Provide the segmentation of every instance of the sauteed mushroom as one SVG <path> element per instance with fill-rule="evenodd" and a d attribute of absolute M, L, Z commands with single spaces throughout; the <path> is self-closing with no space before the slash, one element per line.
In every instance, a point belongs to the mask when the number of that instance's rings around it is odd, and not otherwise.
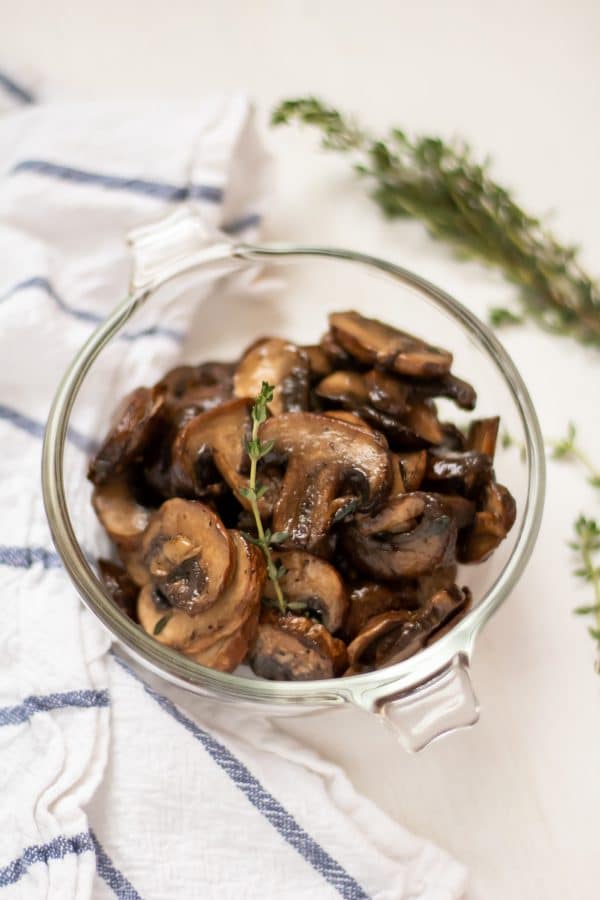
<path fill-rule="evenodd" d="M 135 619 L 138 590 L 137 586 L 123 568 L 110 560 L 99 558 L 98 563 L 98 569 L 103 582 L 114 603 L 130 618 Z"/>
<path fill-rule="evenodd" d="M 323 625 L 332 633 L 336 632 L 342 625 L 348 604 L 347 593 L 342 579 L 335 568 L 323 559 L 306 552 L 297 550 L 274 553 L 274 560 L 285 568 L 279 582 L 287 602 L 291 609 L 296 609 L 303 604 L 307 610 L 318 614 Z M 277 599 L 271 582 L 266 582 L 264 595 L 271 600 Z"/>
<path fill-rule="evenodd" d="M 425 574 L 452 557 L 456 538 L 456 525 L 452 518 L 444 512 L 439 502 L 431 494 L 415 492 L 396 496 L 376 517 L 358 517 L 343 530 L 342 545 L 352 556 L 354 563 L 367 575 L 385 581 L 415 577 Z"/>
<path fill-rule="evenodd" d="M 311 680 L 329 678 L 340 675 L 347 665 L 347 654 L 345 644 L 332 636 L 324 626 L 307 618 L 287 615 L 281 615 L 272 610 L 262 612 L 255 641 L 250 649 L 248 658 L 251 666 L 256 674 L 271 680 Z"/>
<path fill-rule="evenodd" d="M 442 490 L 449 487 L 451 491 L 457 487 L 468 494 L 477 486 L 490 480 L 492 476 L 492 466 L 490 456 L 472 450 L 461 452 L 433 449 L 428 451 L 427 466 L 425 477 L 428 483 L 434 483 Z"/>
<path fill-rule="evenodd" d="M 334 338 L 346 351 L 363 363 L 376 364 L 383 368 L 414 376 L 429 377 L 443 375 L 449 371 L 452 361 L 452 355 L 445 350 L 429 345 L 420 339 L 374 319 L 364 317 L 358 313 L 350 312 L 336 313 L 329 316 L 330 327 Z"/>
<path fill-rule="evenodd" d="M 499 417 L 492 417 L 484 419 L 475 420 L 470 425 L 467 437 L 467 449 L 479 452 L 486 455 L 493 460 L 495 453 L 497 438 L 499 427 Z"/>
<path fill-rule="evenodd" d="M 503 485 L 492 482 L 484 487 L 481 500 L 474 518 L 473 526 L 465 532 L 464 536 L 459 543 L 458 556 L 459 561 L 466 563 L 480 562 L 488 558 L 489 556 L 505 538 L 512 527 L 516 517 L 516 507 L 514 499 Z"/>
<path fill-rule="evenodd" d="M 237 367 L 234 377 L 234 395 L 239 398 L 254 398 L 260 391 L 262 383 L 266 382 L 275 386 L 272 400 L 268 407 L 273 416 L 286 412 L 302 411 L 308 409 L 309 362 L 306 353 L 293 343 L 279 338 L 263 338 L 254 343 L 246 352 Z"/>
<path fill-rule="evenodd" d="M 92 501 L 95 512 L 108 535 L 119 548 L 132 549 L 137 545 L 149 522 L 151 511 L 137 501 L 132 490 L 131 477 L 125 473 L 104 481 L 95 488 L 92 495 Z"/>
<path fill-rule="evenodd" d="M 115 422 L 100 448 L 90 463 L 88 475 L 91 481 L 97 485 L 104 483 L 109 477 L 121 474 L 130 466 L 132 462 L 141 456 L 156 429 L 164 400 L 164 392 L 160 387 L 150 388 L 141 387 L 135 390 L 126 397 L 115 417 Z"/>
<path fill-rule="evenodd" d="M 392 470 L 389 452 L 368 432 L 342 421 L 311 413 L 291 413 L 268 419 L 261 428 L 260 436 L 263 442 L 273 442 L 273 449 L 288 459 L 280 497 L 273 508 L 273 530 L 288 533 L 288 545 L 314 552 L 323 552 L 325 539 L 332 525 L 335 513 L 351 499 L 356 499 L 358 510 L 372 509 L 384 499 L 391 485 Z"/>
<path fill-rule="evenodd" d="M 349 608 L 344 624 L 344 635 L 351 640 L 356 637 L 370 619 L 382 613 L 394 610 L 409 610 L 414 608 L 418 601 L 418 593 L 415 584 L 407 582 L 393 586 L 376 582 L 364 582 L 354 587 L 349 594 Z"/>
<path fill-rule="evenodd" d="M 230 537 L 219 518 L 205 505 L 196 501 L 190 501 L 174 498 L 164 502 L 154 515 L 143 536 L 141 547 L 141 558 L 148 570 L 153 583 L 171 604 L 190 614 L 197 614 L 210 607 L 216 602 L 227 583 L 235 560 Z"/>

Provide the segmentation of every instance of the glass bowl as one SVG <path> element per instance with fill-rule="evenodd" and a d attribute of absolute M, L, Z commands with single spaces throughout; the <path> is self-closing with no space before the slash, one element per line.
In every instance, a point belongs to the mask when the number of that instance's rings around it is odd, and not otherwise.
<path fill-rule="evenodd" d="M 542 512 L 545 480 L 543 443 L 535 410 L 518 370 L 494 334 L 459 302 L 418 276 L 391 263 L 356 252 L 322 247 L 241 244 L 207 232 L 192 210 L 182 209 L 160 222 L 131 234 L 133 272 L 130 294 L 85 343 L 59 385 L 48 420 L 43 452 L 43 494 L 54 543 L 87 608 L 104 624 L 121 647 L 143 666 L 189 691 L 255 707 L 259 713 L 296 713 L 350 703 L 386 719 L 407 749 L 418 750 L 439 735 L 476 723 L 479 711 L 467 669 L 478 632 L 514 588 L 534 547 Z M 116 608 L 96 574 L 94 560 L 111 550 L 90 505 L 91 486 L 84 476 L 94 438 L 104 436 L 118 400 L 132 387 L 156 381 L 168 368 L 180 362 L 235 358 L 248 343 L 263 334 L 283 335 L 300 343 L 314 342 L 326 327 L 327 313 L 348 308 L 380 318 L 454 352 L 454 372 L 475 384 L 479 398 L 475 417 L 500 414 L 502 426 L 524 449 L 522 454 L 499 448 L 495 463 L 498 480 L 508 486 L 517 501 L 517 519 L 511 533 L 486 564 L 461 567 L 458 582 L 470 586 L 475 601 L 467 615 L 433 644 L 401 663 L 364 675 L 308 682 L 273 682 L 256 678 L 245 667 L 230 675 L 207 669 L 154 640 Z M 441 400 L 440 413 L 461 425 L 467 417 Z M 280 285 L 271 278 L 267 292 L 265 274 L 280 271 L 280 264 L 287 267 Z"/>

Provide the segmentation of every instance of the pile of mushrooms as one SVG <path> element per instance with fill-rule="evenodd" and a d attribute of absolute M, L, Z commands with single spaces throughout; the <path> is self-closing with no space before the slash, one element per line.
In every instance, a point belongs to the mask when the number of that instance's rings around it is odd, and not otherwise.
<path fill-rule="evenodd" d="M 115 547 L 119 561 L 99 560 L 99 572 L 113 601 L 155 639 L 207 667 L 230 672 L 246 660 L 258 676 L 280 680 L 309 680 L 357 674 L 402 661 L 437 639 L 464 614 L 470 602 L 469 590 L 456 584 L 457 564 L 484 562 L 506 536 L 515 520 L 515 502 L 507 489 L 495 481 L 493 466 L 499 418 L 475 419 L 466 431 L 439 419 L 434 398 L 447 397 L 463 410 L 473 410 L 477 399 L 473 387 L 451 373 L 452 354 L 383 323 L 351 311 L 330 315 L 330 328 L 318 345 L 300 346 L 278 337 L 260 338 L 234 363 L 207 363 L 173 369 L 152 388 L 140 387 L 127 397 L 89 469 L 95 512 Z M 265 381 L 276 387 L 259 438 L 271 448 L 259 463 L 258 479 L 265 489 L 258 503 L 263 525 L 288 537 L 273 551 L 286 610 L 279 609 L 262 550 L 253 543 L 255 524 L 247 494 L 250 469 L 246 446 L 251 430 L 252 403 Z"/>

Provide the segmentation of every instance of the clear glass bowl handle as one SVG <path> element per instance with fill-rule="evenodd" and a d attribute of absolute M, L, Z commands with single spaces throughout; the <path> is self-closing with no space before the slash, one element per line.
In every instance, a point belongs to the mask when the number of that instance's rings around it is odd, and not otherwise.
<path fill-rule="evenodd" d="M 420 685 L 405 692 L 393 693 L 378 698 L 374 705 L 374 709 L 392 730 L 404 748 L 413 752 L 419 751 L 436 739 L 451 732 L 474 725 L 479 720 L 479 705 L 472 686 L 468 665 L 468 657 L 464 654 L 457 654 L 447 666 Z"/>

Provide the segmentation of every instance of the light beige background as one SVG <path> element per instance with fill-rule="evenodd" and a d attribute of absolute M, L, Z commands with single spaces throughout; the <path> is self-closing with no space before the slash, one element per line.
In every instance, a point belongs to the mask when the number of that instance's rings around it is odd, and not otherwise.
<path fill-rule="evenodd" d="M 467 136 L 481 154 L 493 153 L 497 175 L 516 188 L 525 204 L 537 211 L 555 210 L 553 221 L 562 237 L 582 242 L 586 261 L 599 272 L 598 227 L 600 204 L 600 6 L 592 0 L 514 2 L 370 2 L 327 0 L 316 2 L 106 0 L 102 2 L 0 0 L 0 55 L 3 65 L 27 63 L 49 76 L 62 92 L 90 97 L 143 96 L 158 99 L 201 96 L 205 91 L 246 89 L 256 100 L 262 121 L 277 98 L 313 91 L 352 111 L 376 128 L 395 123 L 413 129 Z M 546 518 L 536 553 L 522 584 L 479 640 L 473 672 L 484 713 L 475 730 L 452 736 L 416 757 L 406 756 L 376 722 L 349 711 L 285 725 L 343 763 L 358 787 L 411 829 L 431 837 L 464 861 L 471 870 L 470 900 L 595 900 L 598 896 L 597 862 L 600 833 L 600 678 L 593 673 L 593 644 L 570 608 L 586 599 L 569 574 L 570 560 L 564 541 L 579 509 L 600 515 L 600 504 L 574 469 L 551 463 Z M 279 168 L 267 234 L 375 250 L 428 276 L 483 314 L 487 306 L 510 301 L 512 292 L 496 275 L 456 262 L 415 225 L 384 223 L 337 160 L 319 155 L 310 136 L 277 131 L 267 135 Z M 505 343 L 526 376 L 547 435 L 560 434 L 570 417 L 580 424 L 582 441 L 600 461 L 599 354 L 542 335 L 533 328 L 505 333 Z"/>

